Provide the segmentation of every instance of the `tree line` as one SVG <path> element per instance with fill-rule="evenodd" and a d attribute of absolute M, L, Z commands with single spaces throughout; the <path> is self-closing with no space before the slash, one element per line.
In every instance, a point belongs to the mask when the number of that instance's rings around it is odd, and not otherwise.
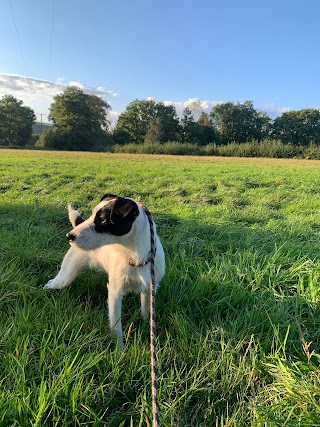
<path fill-rule="evenodd" d="M 107 102 L 96 96 L 86 94 L 77 87 L 70 86 L 62 93 L 55 96 L 50 108 L 48 117 L 53 126 L 43 131 L 36 142 L 36 146 L 46 148 L 64 150 L 103 151 L 114 145 L 124 146 L 128 144 L 153 145 L 174 142 L 202 147 L 211 144 L 222 146 L 234 143 L 240 144 L 268 139 L 278 140 L 284 144 L 306 147 L 311 145 L 320 146 L 320 110 L 312 108 L 286 112 L 273 120 L 264 112 L 256 110 L 251 101 L 233 103 L 229 102 L 217 104 L 209 113 L 203 112 L 200 101 L 194 100 L 183 112 L 179 118 L 175 107 L 150 99 L 132 101 L 119 116 L 116 126 L 112 130 L 108 118 L 111 107 Z M 35 122 L 35 112 L 11 95 L 5 95 L 0 101 L 0 146 L 30 146 L 32 127 Z"/>

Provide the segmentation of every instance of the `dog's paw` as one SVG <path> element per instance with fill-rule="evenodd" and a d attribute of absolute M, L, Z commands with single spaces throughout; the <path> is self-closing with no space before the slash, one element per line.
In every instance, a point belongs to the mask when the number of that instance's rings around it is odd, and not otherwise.
<path fill-rule="evenodd" d="M 46 285 L 44 285 L 43 289 L 53 289 L 54 287 L 54 279 L 51 279 L 51 281 L 50 279 Z"/>
<path fill-rule="evenodd" d="M 123 338 L 122 337 L 118 337 L 117 340 L 117 345 L 120 350 L 123 350 L 124 346 Z"/>

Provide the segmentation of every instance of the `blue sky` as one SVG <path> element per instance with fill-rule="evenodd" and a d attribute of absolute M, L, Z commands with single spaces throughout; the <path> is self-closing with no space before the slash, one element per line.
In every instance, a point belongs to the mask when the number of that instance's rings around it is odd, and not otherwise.
<path fill-rule="evenodd" d="M 114 121 L 131 101 L 151 97 L 156 100 L 174 104 L 179 112 L 193 99 L 201 100 L 204 111 L 209 111 L 218 102 L 253 100 L 255 107 L 275 116 L 284 111 L 311 107 L 320 109 L 320 0 L 297 1 L 293 0 L 241 0 L 169 0 L 154 1 L 150 0 L 91 0 L 6 0 L 1 3 L 0 26 L 0 97 L 9 92 L 39 113 L 47 113 L 54 95 L 64 90 L 67 84 L 75 84 L 88 93 L 94 93 L 106 99 L 112 107 Z"/>

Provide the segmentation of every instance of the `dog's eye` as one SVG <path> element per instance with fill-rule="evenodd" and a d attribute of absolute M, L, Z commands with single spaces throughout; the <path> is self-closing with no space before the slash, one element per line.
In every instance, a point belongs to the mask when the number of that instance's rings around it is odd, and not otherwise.
<path fill-rule="evenodd" d="M 105 213 L 102 212 L 98 214 L 98 220 L 101 224 L 105 224 L 107 223 L 107 219 Z"/>
<path fill-rule="evenodd" d="M 108 221 L 106 213 L 102 211 L 99 211 L 96 215 L 94 222 L 96 230 L 103 231 L 107 228 L 108 225 Z"/>

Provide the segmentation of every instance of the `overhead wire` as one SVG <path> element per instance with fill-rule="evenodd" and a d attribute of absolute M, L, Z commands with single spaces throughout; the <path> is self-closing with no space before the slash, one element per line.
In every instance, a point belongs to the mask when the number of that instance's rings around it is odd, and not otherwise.
<path fill-rule="evenodd" d="M 20 39 L 17 26 L 15 17 L 14 12 L 12 5 L 12 4 L 11 0 L 9 0 L 9 2 L 12 14 L 14 24 L 17 37 L 19 46 L 22 59 L 23 64 L 25 69 L 26 75 L 28 78 L 29 76 L 29 74 L 27 69 L 26 62 L 24 56 Z"/>
<path fill-rule="evenodd" d="M 52 0 L 52 10 L 51 27 L 50 41 L 49 54 L 49 79 L 50 81 L 51 69 L 52 54 L 53 36 L 54 21 L 55 7 L 55 0 Z"/>

